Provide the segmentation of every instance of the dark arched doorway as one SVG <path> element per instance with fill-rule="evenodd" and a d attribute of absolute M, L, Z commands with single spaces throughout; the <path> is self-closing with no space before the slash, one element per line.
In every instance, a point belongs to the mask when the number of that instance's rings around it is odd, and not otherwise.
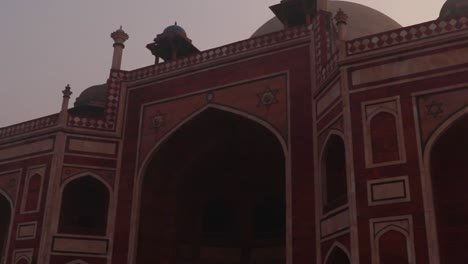
<path fill-rule="evenodd" d="M 60 215 L 58 228 L 58 232 L 63 233 L 81 235 L 105 236 L 107 228 L 107 220 L 109 201 L 109 192 L 107 188 L 102 182 L 91 176 L 83 176 L 70 182 L 64 187 L 63 191 Z"/>
<path fill-rule="evenodd" d="M 332 251 L 330 253 L 325 263 L 328 264 L 349 264 L 350 262 L 348 256 L 343 250 L 338 247 L 334 247 Z"/>
<path fill-rule="evenodd" d="M 441 263 L 468 263 L 468 256 L 466 253 L 466 238 L 468 235 L 468 141 L 468 114 L 457 121 L 443 133 L 434 145 L 431 154 L 431 171 L 435 211 L 436 217 Z"/>
<path fill-rule="evenodd" d="M 10 226 L 11 214 L 11 205 L 8 199 L 2 194 L 0 194 L 0 249 L 0 263 L 5 263 L 6 261 L 7 249 L 7 245 Z"/>
<path fill-rule="evenodd" d="M 332 210 L 347 203 L 347 184 L 346 169 L 345 146 L 344 142 L 340 136 L 332 134 L 329 138 L 324 149 L 322 156 L 322 190 L 323 212 L 327 212 Z"/>
<path fill-rule="evenodd" d="M 253 262 L 270 263 L 285 263 L 285 163 L 283 150 L 278 140 L 269 130 L 250 120 L 228 112 L 210 108 L 195 117 L 181 127 L 162 144 L 148 165 L 142 185 L 137 254 L 137 263 L 249 263 Z M 263 228 L 260 221 L 265 221 Z"/>

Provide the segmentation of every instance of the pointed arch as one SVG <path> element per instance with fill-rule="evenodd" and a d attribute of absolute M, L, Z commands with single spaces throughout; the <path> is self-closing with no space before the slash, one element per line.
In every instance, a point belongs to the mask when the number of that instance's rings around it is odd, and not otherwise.
<path fill-rule="evenodd" d="M 457 258 L 454 254 L 447 254 L 447 243 L 440 243 L 441 240 L 452 240 L 445 237 L 441 236 L 441 232 L 446 233 L 443 229 L 446 224 L 441 219 L 442 215 L 446 215 L 445 218 L 450 218 L 440 210 L 444 207 L 440 205 L 441 201 L 449 202 L 454 199 L 440 198 L 443 188 L 447 189 L 447 186 L 443 187 L 433 181 L 441 177 L 434 166 L 442 160 L 449 161 L 454 158 L 452 151 L 443 154 L 443 159 L 435 158 L 435 155 L 441 155 L 440 150 L 442 142 L 456 138 L 453 136 L 447 137 L 447 134 L 457 133 L 460 128 L 454 129 L 458 126 L 466 125 L 468 121 L 468 106 L 451 115 L 434 130 L 426 142 L 422 141 L 420 144 L 422 151 L 420 163 L 422 168 L 421 176 L 422 188 L 424 202 L 428 241 L 428 246 L 431 252 L 431 258 L 441 263 L 451 263 L 450 256 Z M 449 176 L 453 176 L 453 171 L 444 173 L 445 183 L 452 184 L 452 187 L 460 187 L 467 185 L 463 183 L 457 183 L 454 185 L 453 181 L 449 181 Z M 457 211 L 452 212 L 461 216 L 468 211 L 468 208 L 457 208 Z M 463 193 L 454 189 L 448 193 L 452 195 L 463 195 Z M 455 248 L 454 244 L 461 245 L 461 242 L 450 241 Z M 468 169 L 466 166 L 462 169 L 465 173 Z M 455 146 L 462 146 L 461 142 L 454 145 Z M 458 155 L 454 157 L 461 157 L 467 155 Z M 459 139 L 464 139 L 465 137 L 458 136 Z M 448 162 L 446 166 L 452 167 Z M 460 227 L 453 227 L 458 230 Z M 461 262 L 467 261 L 464 258 Z"/>
<path fill-rule="evenodd" d="M 350 262 L 350 254 L 347 248 L 343 245 L 337 241 L 335 241 L 329 249 L 327 253 L 324 258 L 324 262 L 325 264 L 349 264 Z M 344 259 L 345 262 L 343 262 L 343 258 L 344 258 L 346 257 L 346 259 Z"/>
<path fill-rule="evenodd" d="M 409 238 L 409 234 L 408 234 L 407 230 L 399 226 L 392 224 L 391 224 L 382 229 L 374 235 L 376 235 L 376 237 L 377 241 L 381 236 L 387 232 L 392 230 L 403 234 L 405 237 Z"/>
<path fill-rule="evenodd" d="M 15 263 L 16 264 L 29 264 L 31 263 L 31 259 L 25 256 L 22 256 L 16 260 Z"/>
<path fill-rule="evenodd" d="M 261 127 L 275 138 L 278 145 L 281 150 L 284 162 L 286 182 L 290 182 L 289 154 L 286 140 L 284 138 L 280 132 L 272 125 L 266 121 L 245 112 L 225 106 L 211 103 L 194 112 L 189 116 L 184 119 L 176 126 L 172 128 L 153 146 L 150 152 L 146 155 L 138 166 L 135 177 L 133 204 L 132 208 L 130 237 L 131 241 L 129 247 L 129 262 L 134 263 L 137 249 L 138 233 L 140 223 L 141 202 L 141 192 L 143 183 L 143 179 L 150 163 L 158 151 L 160 151 L 162 145 L 166 143 L 171 137 L 174 134 L 187 124 L 204 113 L 209 110 L 214 110 L 242 118 Z M 287 228 L 287 237 L 290 238 L 290 229 Z M 286 192 L 289 192 L 288 187 L 290 184 L 286 183 Z"/>
<path fill-rule="evenodd" d="M 373 114 L 368 120 L 370 146 L 371 152 L 372 164 L 381 164 L 387 162 L 393 162 L 402 159 L 399 146 L 399 141 L 401 137 L 398 127 L 398 117 L 393 111 L 381 110 Z"/>
<path fill-rule="evenodd" d="M 348 202 L 347 187 L 346 156 L 346 147 L 344 141 L 344 136 L 342 132 L 335 130 L 331 130 L 327 136 L 321 149 L 319 159 L 319 165 L 321 188 L 321 195 L 322 213 L 326 213 L 332 210 L 344 205 Z"/>
<path fill-rule="evenodd" d="M 394 116 L 396 119 L 398 115 L 398 114 L 395 110 L 387 108 L 380 108 L 376 110 L 372 112 L 372 113 L 367 116 L 367 120 L 366 122 L 370 123 L 371 120 L 377 115 L 381 113 L 387 113 Z"/>
<path fill-rule="evenodd" d="M 188 116 L 181 121 L 174 127 L 169 130 L 152 148 L 149 152 L 144 158 L 138 169 L 137 178 L 141 178 L 155 152 L 159 149 L 162 144 L 166 141 L 177 131 L 186 124 L 199 115 L 209 109 L 215 109 L 237 115 L 245 118 L 254 122 L 262 126 L 273 134 L 281 145 L 285 156 L 288 152 L 287 142 L 281 134 L 278 129 L 268 122 L 258 117 L 243 111 L 230 107 L 214 103 L 210 103 L 199 109 Z"/>
<path fill-rule="evenodd" d="M 111 201 L 111 197 L 112 190 L 108 183 L 96 174 L 89 172 L 83 172 L 68 179 L 62 183 L 60 199 L 60 211 L 58 225 L 57 229 L 59 233 L 64 233 L 82 235 L 87 235 L 106 236 L 109 219 L 109 210 Z"/>
<path fill-rule="evenodd" d="M 71 176 L 73 177 L 68 178 L 61 183 L 61 190 L 63 193 L 63 188 L 70 182 L 75 180 L 79 178 L 88 176 L 93 178 L 98 181 L 104 185 L 105 185 L 109 192 L 111 194 L 113 190 L 112 186 L 99 175 L 93 172 L 89 171 L 86 171 L 81 173 Z"/>
<path fill-rule="evenodd" d="M 411 252 L 411 246 L 410 239 L 409 235 L 407 231 L 401 227 L 394 225 L 389 225 L 378 232 L 375 239 L 377 242 L 377 250 L 379 263 L 400 263 L 398 264 L 410 263 L 410 259 L 412 259 Z"/>

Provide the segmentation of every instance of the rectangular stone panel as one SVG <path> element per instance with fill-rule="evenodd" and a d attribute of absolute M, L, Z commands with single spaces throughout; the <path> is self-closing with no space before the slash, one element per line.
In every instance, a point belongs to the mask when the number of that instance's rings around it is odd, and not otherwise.
<path fill-rule="evenodd" d="M 367 83 L 371 83 L 388 79 L 392 79 L 425 72 L 451 66 L 465 64 L 468 60 L 468 47 L 455 49 L 438 53 L 425 55 L 417 57 L 387 63 L 378 65 L 356 70 L 352 74 L 352 85 L 357 86 L 362 85 Z"/>
<path fill-rule="evenodd" d="M 26 223 L 22 223 L 18 224 L 17 234 L 16 238 L 18 239 L 16 240 L 22 240 L 31 239 L 35 238 L 36 234 L 37 222 L 30 222 Z"/>
<path fill-rule="evenodd" d="M 0 149 L 0 160 L 5 160 L 15 158 L 44 152 L 52 150 L 54 145 L 54 140 L 50 138 L 48 139 L 40 140 L 38 141 L 25 143 L 23 144 Z"/>
<path fill-rule="evenodd" d="M 399 177 L 394 177 L 386 179 L 383 179 L 368 181 L 368 199 L 369 205 L 376 205 L 385 204 L 406 202 L 410 201 L 410 197 L 408 180 L 408 176 L 403 176 Z"/>
<path fill-rule="evenodd" d="M 349 216 L 349 208 L 348 210 L 347 208 L 342 211 L 333 214 L 322 220 L 321 223 L 320 229 L 321 233 L 321 238 L 325 238 L 332 235 L 345 230 L 349 228 L 350 221 Z"/>
<path fill-rule="evenodd" d="M 336 82 L 328 91 L 326 91 L 324 95 L 317 100 L 317 115 L 319 116 L 334 102 L 341 96 L 341 87 L 340 82 Z"/>
<path fill-rule="evenodd" d="M 67 237 L 63 237 L 55 236 L 53 239 L 52 252 L 61 253 L 73 253 L 77 254 L 98 255 L 106 255 L 108 251 L 108 240 L 106 239 L 87 238 Z"/>
<path fill-rule="evenodd" d="M 110 155 L 114 156 L 117 152 L 117 143 L 113 142 L 108 142 L 102 141 L 72 138 L 69 138 L 68 145 L 68 150 L 71 152 L 78 152 L 96 154 Z"/>

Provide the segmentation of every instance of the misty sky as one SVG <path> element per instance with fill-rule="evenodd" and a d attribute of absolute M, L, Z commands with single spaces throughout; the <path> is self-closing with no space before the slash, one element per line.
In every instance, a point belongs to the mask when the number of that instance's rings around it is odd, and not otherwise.
<path fill-rule="evenodd" d="M 144 0 L 0 0 L 0 127 L 25 121 L 58 112 L 61 104 L 61 92 L 66 84 L 70 84 L 74 93 L 70 102 L 70 107 L 80 92 L 91 85 L 105 83 L 110 69 L 113 42 L 108 35 L 121 25 L 130 36 L 124 51 L 123 70 L 129 70 L 149 65 L 154 62 L 154 58 L 145 47 L 158 34 L 167 26 L 176 22 L 186 30 L 194 45 L 203 50 L 247 38 L 260 26 L 274 15 L 267 7 L 280 2 L 277 0 Z M 350 0 L 374 8 L 388 15 L 404 26 L 436 19 L 444 0 Z"/>

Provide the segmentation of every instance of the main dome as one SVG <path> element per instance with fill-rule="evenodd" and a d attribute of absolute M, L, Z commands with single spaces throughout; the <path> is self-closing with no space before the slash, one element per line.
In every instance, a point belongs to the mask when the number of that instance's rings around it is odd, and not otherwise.
<path fill-rule="evenodd" d="M 348 20 L 348 38 L 351 39 L 386 31 L 402 27 L 400 24 L 386 15 L 374 9 L 360 4 L 344 1 L 328 1 L 328 10 L 334 14 L 341 8 L 349 17 Z M 259 28 L 254 33 L 251 37 L 256 37 L 284 29 L 283 25 L 276 16 L 265 23 Z"/>

